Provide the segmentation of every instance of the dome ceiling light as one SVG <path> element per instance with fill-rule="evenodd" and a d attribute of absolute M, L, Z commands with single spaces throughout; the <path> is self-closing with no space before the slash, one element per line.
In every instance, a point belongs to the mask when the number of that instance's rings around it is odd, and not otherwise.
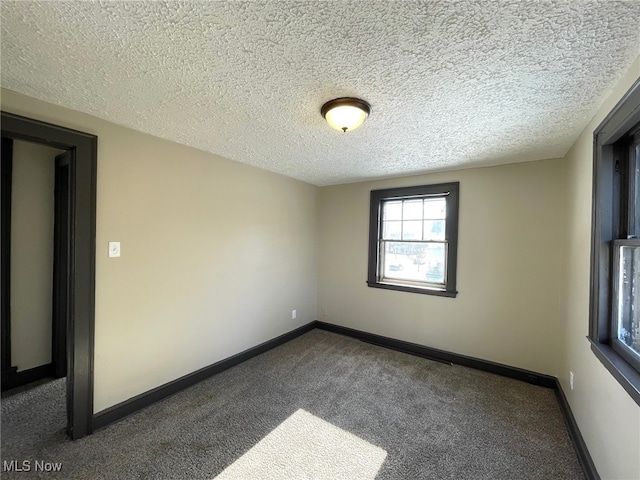
<path fill-rule="evenodd" d="M 328 101 L 321 107 L 321 113 L 332 128 L 345 132 L 353 130 L 362 125 L 370 113 L 371 109 L 370 105 L 363 100 L 355 98 L 345 97 Z"/>

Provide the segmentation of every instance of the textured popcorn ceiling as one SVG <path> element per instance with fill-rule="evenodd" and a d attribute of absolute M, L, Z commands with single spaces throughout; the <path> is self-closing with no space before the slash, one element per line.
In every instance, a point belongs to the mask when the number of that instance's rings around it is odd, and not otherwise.
<path fill-rule="evenodd" d="M 529 1 L 523 0 L 457 1 L 327 1 L 98 2 L 1 1 L 2 28 L 1 83 L 3 87 L 161 137 L 319 185 L 325 185 L 479 165 L 490 165 L 563 156 L 624 72 L 640 53 L 640 1 Z M 339 96 L 357 96 L 372 103 L 372 115 L 359 130 L 345 134 L 332 130 L 320 115 L 320 107 L 326 101 Z"/>

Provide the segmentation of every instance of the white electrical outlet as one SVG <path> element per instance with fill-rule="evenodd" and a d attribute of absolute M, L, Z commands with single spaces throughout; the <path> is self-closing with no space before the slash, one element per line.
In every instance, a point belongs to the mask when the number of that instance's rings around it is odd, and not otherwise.
<path fill-rule="evenodd" d="M 111 258 L 120 257 L 120 242 L 109 242 L 108 247 L 108 256 Z"/>
<path fill-rule="evenodd" d="M 326 317 L 327 315 L 327 308 L 325 307 L 323 307 L 321 313 L 323 317 Z"/>
<path fill-rule="evenodd" d="M 292 310 L 292 315 L 291 313 L 292 319 L 296 319 L 297 317 L 297 312 L 296 310 Z"/>
<path fill-rule="evenodd" d="M 573 390 L 574 388 L 574 375 L 572 371 L 569 372 L 569 377 L 570 389 Z"/>

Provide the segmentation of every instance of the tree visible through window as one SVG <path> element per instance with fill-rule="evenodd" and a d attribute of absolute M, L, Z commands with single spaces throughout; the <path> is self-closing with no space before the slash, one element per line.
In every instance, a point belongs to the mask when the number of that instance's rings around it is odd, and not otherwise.
<path fill-rule="evenodd" d="M 371 191 L 369 272 L 368 281 L 369 286 L 438 295 L 455 296 L 455 276 L 457 243 L 458 193 L 459 183 L 444 184 Z"/>

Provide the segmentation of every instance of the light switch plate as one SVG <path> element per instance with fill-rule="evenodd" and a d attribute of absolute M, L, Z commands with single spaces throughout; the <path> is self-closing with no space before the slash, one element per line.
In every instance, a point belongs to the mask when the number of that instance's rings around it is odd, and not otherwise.
<path fill-rule="evenodd" d="M 108 250 L 110 259 L 111 258 L 120 257 L 120 242 L 109 242 L 109 250 Z"/>

